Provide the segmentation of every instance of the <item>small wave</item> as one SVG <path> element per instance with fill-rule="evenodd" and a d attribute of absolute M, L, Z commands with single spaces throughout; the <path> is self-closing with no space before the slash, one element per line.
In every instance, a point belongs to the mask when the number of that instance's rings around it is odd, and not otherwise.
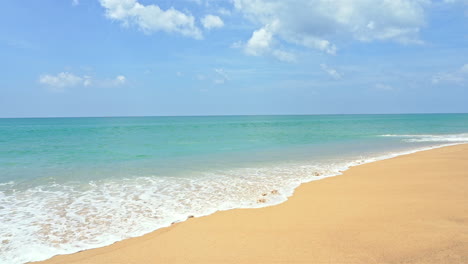
<path fill-rule="evenodd" d="M 307 164 L 291 164 L 268 167 L 256 167 L 207 172 L 197 177 L 162 177 L 152 176 L 121 179 L 93 181 L 83 184 L 57 184 L 43 185 L 25 189 L 16 188 L 15 184 L 6 186 L 0 186 L 0 234 L 2 238 L 0 250 L 0 263 L 21 263 L 46 259 L 58 254 L 65 254 L 108 245 L 120 240 L 145 234 L 188 218 L 208 215 L 217 211 L 238 208 L 256 208 L 274 205 L 286 201 L 300 184 L 333 176 L 339 175 L 350 167 L 437 147 L 428 147 L 402 152 L 388 153 L 384 155 L 321 163 Z M 29 253 L 24 255 L 24 247 L 27 243 Z M 454 145 L 455 143 L 437 146 Z"/>
<path fill-rule="evenodd" d="M 402 135 L 394 134 L 390 134 L 380 135 L 383 137 L 390 137 L 403 138 L 403 141 L 408 142 L 446 142 L 461 143 L 468 142 L 468 133 L 462 133 L 460 134 L 400 134 Z"/>
<path fill-rule="evenodd" d="M 0 183 L 0 187 L 5 186 L 9 186 L 14 184 L 14 182 L 13 181 L 9 181 L 9 182 Z"/>
<path fill-rule="evenodd" d="M 197 177 L 165 177 L 149 176 L 120 179 L 92 181 L 87 183 L 75 183 L 42 185 L 25 189 L 18 185 L 10 183 L 0 187 L 0 263 L 21 263 L 46 259 L 58 254 L 67 254 L 87 249 L 105 246 L 127 238 L 143 235 L 176 222 L 181 222 L 192 216 L 198 217 L 211 214 L 217 211 L 238 208 L 252 208 L 268 206 L 284 202 L 294 189 L 304 181 L 308 181 L 338 174 L 340 170 L 346 169 L 346 164 L 316 166 L 308 165 L 247 168 L 207 172 Z M 24 244 L 28 244 L 28 254 L 24 254 Z"/>

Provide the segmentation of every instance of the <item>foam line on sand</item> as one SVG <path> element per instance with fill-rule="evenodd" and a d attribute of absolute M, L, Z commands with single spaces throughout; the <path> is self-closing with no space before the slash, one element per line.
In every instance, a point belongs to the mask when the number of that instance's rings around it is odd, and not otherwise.
<path fill-rule="evenodd" d="M 345 171 L 343 175 L 304 184 L 297 188 L 294 195 L 287 201 L 276 206 L 254 209 L 237 209 L 219 212 L 208 216 L 190 219 L 140 237 L 128 239 L 106 247 L 88 250 L 69 255 L 57 256 L 42 263 L 243 263 L 441 263 L 468 263 L 468 145 L 464 144 L 425 151 L 357 166 Z"/>

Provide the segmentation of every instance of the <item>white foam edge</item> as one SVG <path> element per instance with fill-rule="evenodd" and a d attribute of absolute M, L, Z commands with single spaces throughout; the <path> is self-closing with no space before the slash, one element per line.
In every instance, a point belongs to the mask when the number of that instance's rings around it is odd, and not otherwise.
<path fill-rule="evenodd" d="M 311 179 L 305 181 L 301 181 L 300 183 L 285 187 L 283 190 L 279 190 L 281 193 L 283 198 L 275 202 L 257 204 L 257 206 L 243 207 L 233 207 L 218 209 L 214 209 L 205 214 L 197 215 L 192 215 L 195 217 L 203 217 L 222 211 L 237 209 L 263 208 L 277 205 L 287 201 L 289 197 L 293 196 L 295 191 L 300 185 L 314 181 L 341 175 L 346 171 L 353 167 L 370 163 L 380 161 L 424 151 L 457 145 L 468 144 L 467 142 L 459 143 L 452 143 L 414 149 L 412 150 L 400 151 L 369 158 L 356 160 L 348 163 L 343 169 L 336 173 L 332 174 L 327 174 L 319 176 L 315 176 Z M 122 240 L 113 239 L 106 242 L 95 244 L 91 246 L 85 245 L 79 250 L 74 249 L 70 250 L 62 249 L 61 252 L 54 253 L 53 255 L 45 254 L 33 258 L 27 261 L 41 261 L 49 259 L 55 256 L 72 254 L 87 250 L 108 246 L 120 241 L 136 237 L 140 237 L 160 229 L 168 227 L 175 223 L 179 223 L 188 220 L 192 216 L 186 216 L 178 220 L 155 228 L 149 232 L 131 234 L 129 237 Z"/>

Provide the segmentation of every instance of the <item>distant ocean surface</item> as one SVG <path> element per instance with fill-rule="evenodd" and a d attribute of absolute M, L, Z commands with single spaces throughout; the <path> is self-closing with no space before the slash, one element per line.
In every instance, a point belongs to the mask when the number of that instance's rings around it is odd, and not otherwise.
<path fill-rule="evenodd" d="M 190 216 L 204 216 L 219 210 L 267 206 L 284 202 L 301 183 L 337 175 L 351 166 L 444 145 L 468 142 L 468 114 L 411 114 L 405 115 L 346 115 L 167 117 L 53 118 L 0 119 L 0 263 L 19 263 L 46 259 L 53 256 L 106 245 L 127 238 L 141 235 L 186 219 Z"/>

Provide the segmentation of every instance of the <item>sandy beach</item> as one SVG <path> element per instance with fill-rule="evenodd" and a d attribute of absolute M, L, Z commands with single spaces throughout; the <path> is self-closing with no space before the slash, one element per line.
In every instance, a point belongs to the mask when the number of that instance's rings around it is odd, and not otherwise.
<path fill-rule="evenodd" d="M 191 219 L 137 238 L 128 239 L 106 247 L 55 257 L 42 263 L 262 263 L 451 263 L 468 263 L 468 144 L 425 151 L 354 167 L 339 176 L 303 184 L 288 201 L 280 205 L 257 209 L 241 209 L 219 212 L 209 216 Z"/>

